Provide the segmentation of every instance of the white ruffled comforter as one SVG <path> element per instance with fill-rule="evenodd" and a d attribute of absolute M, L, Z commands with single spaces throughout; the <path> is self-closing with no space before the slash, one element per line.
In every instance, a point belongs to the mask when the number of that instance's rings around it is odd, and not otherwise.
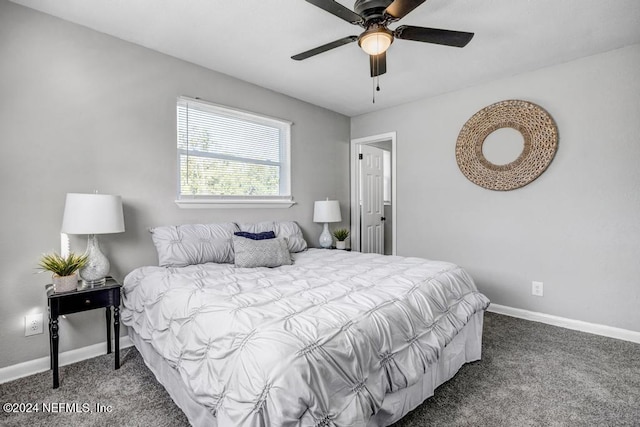
<path fill-rule="evenodd" d="M 144 267 L 135 270 L 125 278 L 123 323 L 132 328 L 177 370 L 197 401 L 209 408 L 217 418 L 219 426 L 262 426 L 295 425 L 307 410 L 318 425 L 363 426 L 380 406 L 385 394 L 412 385 L 422 376 L 429 364 L 437 360 L 442 349 L 476 312 L 487 308 L 489 300 L 478 292 L 472 280 L 464 270 L 450 263 L 331 250 L 311 249 L 295 255 L 294 265 L 275 268 L 241 269 L 229 264 L 204 264 L 178 268 Z"/>

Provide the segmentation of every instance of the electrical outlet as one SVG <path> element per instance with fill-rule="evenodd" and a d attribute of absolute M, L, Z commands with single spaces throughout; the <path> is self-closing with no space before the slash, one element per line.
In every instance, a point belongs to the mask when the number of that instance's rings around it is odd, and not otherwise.
<path fill-rule="evenodd" d="M 531 291 L 532 295 L 542 297 L 543 295 L 543 282 L 535 281 L 532 282 L 532 287 Z"/>
<path fill-rule="evenodd" d="M 43 333 L 43 313 L 38 313 L 25 316 L 25 336 L 29 336 Z"/>

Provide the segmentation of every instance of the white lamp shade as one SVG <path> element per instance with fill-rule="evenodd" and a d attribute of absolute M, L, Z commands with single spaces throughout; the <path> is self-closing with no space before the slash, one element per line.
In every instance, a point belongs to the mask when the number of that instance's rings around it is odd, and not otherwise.
<path fill-rule="evenodd" d="M 315 201 L 314 208 L 314 214 L 313 221 L 316 222 L 321 223 L 338 222 L 342 221 L 339 202 L 336 200 L 326 200 L 324 201 Z"/>
<path fill-rule="evenodd" d="M 106 234 L 123 232 L 125 231 L 121 196 L 101 194 L 89 194 L 67 193 L 61 232 L 68 234 Z"/>

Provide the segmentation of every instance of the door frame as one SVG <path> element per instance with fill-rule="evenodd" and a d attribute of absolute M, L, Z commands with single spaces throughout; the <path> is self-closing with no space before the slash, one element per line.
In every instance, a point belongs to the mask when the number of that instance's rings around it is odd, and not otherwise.
<path fill-rule="evenodd" d="M 391 141 L 391 193 L 392 215 L 392 255 L 396 255 L 397 247 L 397 212 L 396 189 L 396 160 L 397 156 L 396 143 L 396 131 L 359 138 L 351 139 L 350 150 L 350 171 L 351 193 L 351 248 L 355 251 L 360 251 L 360 184 L 359 161 L 358 156 L 360 145 L 367 145 L 384 141 Z"/>

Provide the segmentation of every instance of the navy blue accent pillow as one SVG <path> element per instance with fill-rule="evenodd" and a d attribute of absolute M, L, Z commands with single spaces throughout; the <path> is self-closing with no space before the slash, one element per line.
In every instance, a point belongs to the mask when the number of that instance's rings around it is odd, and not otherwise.
<path fill-rule="evenodd" d="M 274 231 L 269 231 L 257 233 L 253 233 L 242 231 L 238 231 L 240 232 L 235 232 L 234 235 L 247 238 L 254 240 L 261 240 L 272 239 L 276 237 Z"/>

